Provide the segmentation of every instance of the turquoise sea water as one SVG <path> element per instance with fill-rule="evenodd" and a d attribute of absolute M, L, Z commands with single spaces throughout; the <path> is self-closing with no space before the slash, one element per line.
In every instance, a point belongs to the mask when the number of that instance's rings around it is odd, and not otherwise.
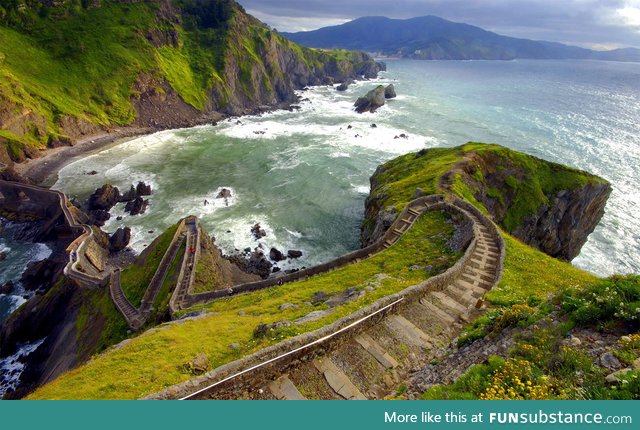
<path fill-rule="evenodd" d="M 56 188 L 83 199 L 106 181 L 125 189 L 139 179 L 152 183 L 154 193 L 148 213 L 137 217 L 124 216 L 122 222 L 115 219 L 124 212 L 119 205 L 105 228 L 111 232 L 121 225 L 133 227 L 133 248 L 140 252 L 160 231 L 188 214 L 198 215 L 225 252 L 257 246 L 249 228 L 258 221 L 267 232 L 262 246 L 301 250 L 305 253 L 298 266 L 319 263 L 358 247 L 359 228 L 369 187 L 368 179 L 378 164 L 401 154 L 429 147 L 458 145 L 472 140 L 497 143 L 553 161 L 559 162 L 596 173 L 612 182 L 614 190 L 603 221 L 573 264 L 599 274 L 640 272 L 640 121 L 640 64 L 585 61 L 429 62 L 392 60 L 379 80 L 358 83 L 342 94 L 329 87 L 319 87 L 300 93 L 304 100 L 300 112 L 280 112 L 225 121 L 219 125 L 163 132 L 129 141 L 73 163 L 61 171 Z M 359 115 L 351 110 L 356 97 L 379 84 L 394 83 L 399 96 L 374 114 Z M 214 198 L 223 186 L 232 190 L 233 196 L 227 203 Z M 393 139 L 404 132 L 410 139 Z M 85 175 L 95 169 L 99 175 Z M 215 204 L 204 205 L 204 199 Z"/>

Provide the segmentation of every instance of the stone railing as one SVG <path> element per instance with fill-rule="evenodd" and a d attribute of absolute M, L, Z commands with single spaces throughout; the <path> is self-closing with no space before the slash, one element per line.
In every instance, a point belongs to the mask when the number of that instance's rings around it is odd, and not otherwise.
<path fill-rule="evenodd" d="M 412 201 L 403 213 L 419 204 L 425 205 L 431 203 L 429 209 L 438 209 L 461 215 L 465 221 L 472 224 L 473 237 L 462 257 L 448 270 L 421 283 L 407 288 L 400 292 L 380 299 L 371 305 L 317 330 L 300 335 L 235 361 L 219 367 L 208 373 L 149 396 L 148 399 L 187 399 L 211 390 L 221 390 L 242 391 L 243 386 L 260 384 L 267 375 L 284 374 L 288 368 L 302 361 L 307 362 L 333 348 L 376 324 L 389 312 L 399 312 L 406 306 L 417 301 L 430 292 L 443 290 L 460 277 L 468 266 L 477 246 L 477 239 L 480 234 L 479 222 L 486 227 L 499 248 L 500 259 L 491 288 L 495 287 L 500 279 L 504 254 L 504 242 L 496 226 L 474 207 L 469 207 L 462 201 L 456 198 L 446 202 L 442 195 L 436 199 L 422 200 L 423 198 Z M 383 239 L 388 238 L 386 233 Z"/>
<path fill-rule="evenodd" d="M 201 232 L 199 226 L 197 217 L 189 217 L 186 222 L 187 226 L 187 249 L 182 264 L 177 283 L 169 302 L 169 311 L 172 316 L 183 307 L 182 298 L 188 295 L 195 280 L 196 272 L 196 266 L 201 254 Z M 188 233 L 190 229 L 194 229 L 193 234 Z M 194 254 L 191 254 L 193 249 Z"/>
<path fill-rule="evenodd" d="M 121 285 L 119 271 L 110 277 L 109 286 L 112 300 L 127 322 L 132 329 L 136 330 L 143 326 L 149 316 L 158 293 L 168 274 L 172 263 L 175 259 L 180 248 L 184 240 L 185 218 L 179 224 L 174 235 L 157 268 L 151 281 L 147 287 L 144 294 L 139 308 L 135 308 L 126 297 Z"/>

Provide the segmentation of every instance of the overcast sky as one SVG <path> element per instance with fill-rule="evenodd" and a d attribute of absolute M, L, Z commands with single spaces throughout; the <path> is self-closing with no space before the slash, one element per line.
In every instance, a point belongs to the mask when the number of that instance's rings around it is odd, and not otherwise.
<path fill-rule="evenodd" d="M 330 25 L 337 25 L 362 16 L 385 16 L 393 18 L 405 18 L 427 15 L 435 15 L 454 21 L 476 25 L 488 30 L 510 36 L 561 42 L 599 49 L 631 46 L 640 47 L 640 0 L 424 0 L 346 0 L 338 1 L 316 0 L 238 0 L 248 12 L 280 31 L 293 31 L 310 30 Z"/>

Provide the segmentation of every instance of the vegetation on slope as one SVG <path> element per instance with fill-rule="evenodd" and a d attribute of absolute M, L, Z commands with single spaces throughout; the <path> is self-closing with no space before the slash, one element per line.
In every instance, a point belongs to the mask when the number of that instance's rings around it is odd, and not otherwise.
<path fill-rule="evenodd" d="M 444 270 L 460 258 L 447 249 L 446 243 L 453 233 L 453 226 L 447 222 L 448 215 L 438 212 L 424 214 L 397 244 L 373 257 L 327 274 L 253 293 L 231 297 L 205 306 L 209 314 L 196 320 L 171 325 L 134 339 L 127 345 L 98 357 L 85 365 L 68 373 L 33 393 L 30 398 L 107 399 L 129 399 L 141 397 L 190 378 L 183 365 L 199 353 L 204 352 L 214 368 L 295 335 L 319 328 L 370 304 L 383 297 L 420 282 Z M 328 309 L 326 304 L 309 305 L 316 293 L 323 292 L 329 295 L 341 295 L 346 289 L 353 288 L 358 292 L 372 290 L 366 287 L 373 287 L 372 291 L 334 308 L 322 319 L 299 325 L 294 324 L 269 331 L 266 336 L 254 337 L 254 331 L 262 324 L 272 324 L 279 321 L 292 321 L 313 311 Z M 284 310 L 278 308 L 285 303 L 297 305 Z M 417 267 L 433 266 L 430 272 Z"/>
<path fill-rule="evenodd" d="M 557 399 L 598 400 L 609 399 L 640 400 L 640 370 L 637 366 L 640 355 L 640 337 L 638 333 L 640 310 L 640 276 L 632 275 L 627 277 L 615 276 L 609 279 L 601 279 L 582 286 L 560 283 L 558 294 L 536 306 L 516 305 L 511 308 L 528 308 L 527 316 L 523 318 L 512 318 L 503 328 L 513 325 L 526 327 L 536 321 L 541 327 L 519 341 L 506 358 L 490 357 L 486 363 L 475 366 L 453 384 L 433 387 L 424 394 L 424 399 L 486 399 L 490 400 L 507 399 Z M 579 330 L 583 333 L 603 333 L 617 340 L 610 348 L 611 352 L 625 370 L 616 374 L 615 379 L 606 378 L 612 371 L 605 368 L 589 349 L 580 342 L 572 344 L 570 332 Z M 493 326 L 508 314 L 505 310 L 494 320 Z M 544 318 L 553 309 L 554 314 Z"/>
<path fill-rule="evenodd" d="M 320 53 L 291 43 L 246 14 L 240 5 L 231 0 L 158 0 L 139 2 L 120 0 L 44 2 L 37 0 L 7 0 L 0 8 L 0 162 L 19 161 L 32 156 L 42 147 L 69 143 L 81 135 L 94 134 L 101 129 L 131 124 L 137 119 L 137 109 L 144 98 L 158 99 L 161 110 L 169 92 L 175 93 L 185 104 L 180 109 L 194 109 L 191 113 L 224 109 L 230 104 L 240 107 L 282 101 L 298 84 L 280 68 L 279 55 L 286 51 L 291 57 L 291 64 L 301 64 L 306 74 L 329 70 L 321 62 L 336 62 L 348 74 L 363 56 L 355 53 Z M 242 87 L 244 94 L 239 98 L 235 95 Z M 275 45 L 283 47 L 281 53 L 273 49 Z"/>
<path fill-rule="evenodd" d="M 472 203 L 486 214 L 488 209 L 477 199 L 478 190 L 463 180 L 462 173 L 467 173 L 475 179 L 477 183 L 486 185 L 488 178 L 498 172 L 506 172 L 506 186 L 502 189 L 495 187 L 489 187 L 488 194 L 504 206 L 505 214 L 502 224 L 509 232 L 521 224 L 525 217 L 534 213 L 542 206 L 548 203 L 559 190 L 570 190 L 591 183 L 607 183 L 602 179 L 583 171 L 547 161 L 497 145 L 472 142 L 458 147 L 426 149 L 419 152 L 405 155 L 392 160 L 381 166 L 376 173 L 375 182 L 369 199 L 378 202 L 379 206 L 385 208 L 393 205 L 398 211 L 411 201 L 416 188 L 421 188 L 426 195 L 445 192 L 447 186 L 460 197 Z M 472 160 L 471 172 L 456 171 L 457 164 L 466 159 Z M 452 172 L 450 183 L 443 183 L 445 174 Z"/>
<path fill-rule="evenodd" d="M 122 271 L 121 276 L 121 286 L 126 296 L 131 303 L 136 308 L 140 306 L 143 296 L 171 242 L 178 228 L 178 223 L 170 227 L 151 243 L 140 256 L 137 257 L 135 262 Z"/>
<path fill-rule="evenodd" d="M 578 254 L 587 237 L 593 230 L 604 213 L 604 207 L 611 190 L 610 184 L 599 177 L 562 165 L 545 161 L 498 145 L 469 143 L 458 147 L 427 149 L 397 158 L 379 167 L 372 179 L 372 191 L 367 203 L 367 216 L 363 228 L 363 239 L 367 240 L 380 230 L 379 214 L 401 210 L 411 199 L 418 187 L 426 194 L 451 192 L 473 204 L 485 213 L 508 232 L 529 244 L 555 257 L 571 260 Z"/>

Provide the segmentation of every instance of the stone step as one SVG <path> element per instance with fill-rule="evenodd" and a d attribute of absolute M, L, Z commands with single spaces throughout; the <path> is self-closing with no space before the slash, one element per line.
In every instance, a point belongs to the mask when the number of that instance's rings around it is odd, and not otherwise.
<path fill-rule="evenodd" d="M 480 286 L 466 281 L 462 279 L 459 279 L 453 284 L 458 288 L 466 293 L 470 293 L 472 296 L 479 297 L 483 296 L 486 292 L 486 290 Z"/>
<path fill-rule="evenodd" d="M 432 338 L 425 333 L 414 324 L 402 316 L 400 315 L 391 315 L 385 319 L 385 325 L 412 344 L 419 347 L 426 348 L 430 348 L 434 346 L 434 342 Z"/>
<path fill-rule="evenodd" d="M 313 361 L 315 368 L 323 374 L 330 387 L 339 395 L 345 399 L 350 400 L 365 400 L 367 399 L 341 370 L 329 358 L 325 357 Z"/>
<path fill-rule="evenodd" d="M 464 272 L 464 273 L 460 275 L 459 279 L 465 281 L 470 284 L 475 285 L 477 285 L 478 281 L 474 276 L 474 275 L 467 272 Z"/>
<path fill-rule="evenodd" d="M 456 322 L 456 318 L 455 318 L 444 311 L 431 302 L 427 298 L 423 298 L 419 300 L 420 304 L 426 308 L 428 312 L 432 313 L 435 317 L 439 319 L 448 325 L 452 325 Z"/>
<path fill-rule="evenodd" d="M 370 354 L 383 366 L 387 369 L 398 367 L 399 363 L 390 355 L 372 338 L 367 333 L 363 333 L 357 336 L 353 339 L 366 350 Z"/>
<path fill-rule="evenodd" d="M 461 288 L 456 284 L 452 284 L 445 289 L 445 293 L 461 303 L 467 307 L 471 307 L 477 303 L 478 297 L 474 296 L 473 291 L 469 290 L 465 290 Z"/>
<path fill-rule="evenodd" d="M 477 276 L 481 281 L 485 281 L 489 283 L 493 283 L 495 276 L 494 274 L 490 274 L 485 272 L 479 272 L 477 275 Z"/>
<path fill-rule="evenodd" d="M 421 212 L 413 208 L 409 207 L 407 211 L 409 213 L 417 217 L 418 216 L 422 213 Z"/>
<path fill-rule="evenodd" d="M 468 309 L 467 307 L 461 304 L 449 296 L 442 292 L 434 292 L 430 294 L 440 303 L 436 303 L 436 305 L 440 305 L 446 309 L 443 310 L 450 310 L 450 312 L 455 313 L 464 314 Z"/>
<path fill-rule="evenodd" d="M 286 374 L 276 380 L 269 383 L 268 387 L 271 392 L 277 399 L 282 400 L 306 400 L 306 398 L 301 394 Z"/>

